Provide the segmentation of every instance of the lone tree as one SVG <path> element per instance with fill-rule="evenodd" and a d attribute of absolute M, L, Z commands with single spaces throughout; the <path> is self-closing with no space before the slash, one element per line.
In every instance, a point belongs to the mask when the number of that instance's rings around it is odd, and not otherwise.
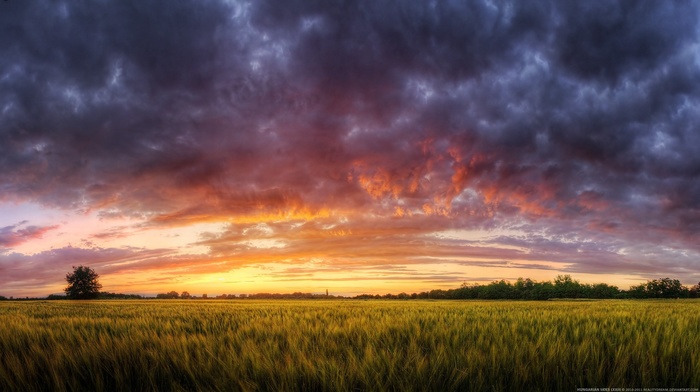
<path fill-rule="evenodd" d="M 102 287 L 98 280 L 99 275 L 94 270 L 89 267 L 85 267 L 81 265 L 77 267 L 73 266 L 73 272 L 66 275 L 66 280 L 69 285 L 64 290 L 69 299 L 93 299 L 98 296 Z"/>

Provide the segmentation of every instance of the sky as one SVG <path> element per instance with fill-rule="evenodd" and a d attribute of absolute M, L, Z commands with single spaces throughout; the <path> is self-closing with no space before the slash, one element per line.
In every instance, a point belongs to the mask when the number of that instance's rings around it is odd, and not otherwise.
<path fill-rule="evenodd" d="M 668 276 L 690 286 L 700 282 L 700 2 L 640 1 L 265 1 L 26 1 L 0 2 L 0 295 L 20 297 L 61 293 L 72 266 L 85 265 L 97 270 L 105 291 L 148 295 L 175 290 L 209 295 L 268 292 L 302 292 L 342 294 L 415 292 L 525 277 L 542 281 L 565 273 L 585 283 L 609 283 L 623 287 Z"/>

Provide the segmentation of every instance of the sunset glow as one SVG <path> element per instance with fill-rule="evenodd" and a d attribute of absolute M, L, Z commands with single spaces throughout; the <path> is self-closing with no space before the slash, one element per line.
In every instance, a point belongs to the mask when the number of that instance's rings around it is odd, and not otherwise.
<path fill-rule="evenodd" d="M 167 2 L 4 2 L 1 8 L 0 83 L 0 295 L 20 297 L 61 293 L 71 266 L 86 265 L 98 271 L 104 291 L 150 295 L 173 290 L 208 295 L 272 292 L 306 292 L 345 295 L 413 292 L 524 277 L 545 281 L 566 273 L 585 283 L 610 283 L 626 289 L 632 284 L 667 276 L 691 285 L 700 282 L 700 2 L 504 2 L 287 2 L 222 0 Z"/>

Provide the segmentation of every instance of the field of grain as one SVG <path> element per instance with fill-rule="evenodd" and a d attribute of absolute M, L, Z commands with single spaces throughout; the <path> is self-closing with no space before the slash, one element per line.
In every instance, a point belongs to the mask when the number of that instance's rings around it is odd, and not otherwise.
<path fill-rule="evenodd" d="M 474 301 L 250 301 L 154 300 L 148 301 L 54 301 L 0 302 L 0 390 L 127 390 L 234 390 L 574 390 L 578 387 L 695 388 L 700 387 L 700 300 L 496 302 Z"/>

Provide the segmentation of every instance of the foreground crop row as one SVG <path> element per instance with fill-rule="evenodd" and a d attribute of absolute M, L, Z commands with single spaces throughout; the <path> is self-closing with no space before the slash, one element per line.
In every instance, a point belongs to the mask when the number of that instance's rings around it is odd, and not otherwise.
<path fill-rule="evenodd" d="M 458 390 L 573 390 L 577 387 L 632 387 L 687 388 L 700 386 L 700 300 L 663 301 L 509 302 L 371 301 L 257 301 L 243 302 L 200 301 L 184 303 L 180 301 L 0 302 L 0 390 Z"/>

